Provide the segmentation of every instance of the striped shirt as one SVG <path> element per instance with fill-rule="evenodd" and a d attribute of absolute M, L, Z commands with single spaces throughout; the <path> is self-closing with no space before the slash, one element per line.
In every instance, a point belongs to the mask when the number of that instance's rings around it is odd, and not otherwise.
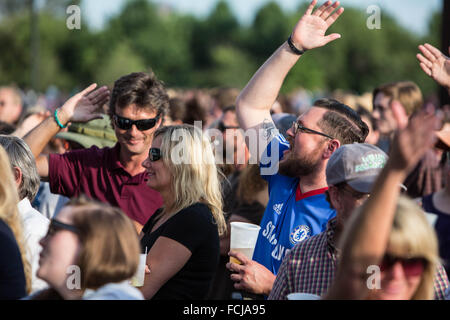
<path fill-rule="evenodd" d="M 270 300 L 287 300 L 286 296 L 291 293 L 300 292 L 313 294 L 321 296 L 325 294 L 330 287 L 333 281 L 337 264 L 337 258 L 338 252 L 336 248 L 334 236 L 336 228 L 336 217 L 328 222 L 326 231 L 319 234 L 296 245 L 283 260 L 275 281 L 271 292 L 268 298 Z M 434 285 L 436 299 L 441 300 L 445 299 L 445 295 L 446 291 L 449 286 L 447 275 L 443 267 L 439 264 Z"/>

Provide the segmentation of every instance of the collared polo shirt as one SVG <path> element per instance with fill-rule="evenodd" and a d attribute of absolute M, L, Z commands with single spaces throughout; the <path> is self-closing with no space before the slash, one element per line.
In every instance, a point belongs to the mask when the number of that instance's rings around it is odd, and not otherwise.
<path fill-rule="evenodd" d="M 288 177 L 277 173 L 269 175 L 264 175 L 263 168 L 272 165 L 271 160 L 278 161 L 283 155 L 283 151 L 289 149 L 289 144 L 282 135 L 277 134 L 268 145 L 260 163 L 262 177 L 269 182 L 269 200 L 261 224 L 261 228 L 254 251 L 253 260 L 263 265 L 276 275 L 284 257 L 296 244 L 324 231 L 329 220 L 336 216 L 336 212 L 330 206 L 325 195 L 326 188 L 303 193 L 299 186 L 299 178 Z M 271 153 L 278 152 L 272 159 Z"/>
<path fill-rule="evenodd" d="M 148 177 L 146 171 L 132 177 L 124 168 L 119 160 L 120 145 L 118 143 L 112 148 L 99 149 L 96 145 L 88 149 L 75 150 L 62 154 L 50 154 L 49 159 L 49 180 L 51 192 L 61 194 L 68 197 L 76 197 L 82 194 L 102 202 L 106 202 L 123 210 L 127 216 L 141 224 L 144 225 L 157 209 L 161 207 L 163 202 L 160 194 L 146 185 Z"/>

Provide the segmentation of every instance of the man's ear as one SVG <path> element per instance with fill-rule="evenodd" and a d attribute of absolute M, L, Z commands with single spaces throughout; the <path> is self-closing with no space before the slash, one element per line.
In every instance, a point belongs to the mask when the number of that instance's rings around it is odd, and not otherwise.
<path fill-rule="evenodd" d="M 336 139 L 333 139 L 328 142 L 327 147 L 324 152 L 324 156 L 323 154 L 324 159 L 329 159 L 331 156 L 341 145 L 340 141 Z"/>
<path fill-rule="evenodd" d="M 340 208 L 340 198 L 338 192 L 339 192 L 337 188 L 334 186 L 329 186 L 329 189 L 327 190 L 329 197 L 330 202 L 332 207 L 336 210 L 339 210 Z"/>
<path fill-rule="evenodd" d="M 13 169 L 14 177 L 16 185 L 16 187 L 18 190 L 22 183 L 23 177 L 22 171 L 18 167 L 14 167 Z"/>

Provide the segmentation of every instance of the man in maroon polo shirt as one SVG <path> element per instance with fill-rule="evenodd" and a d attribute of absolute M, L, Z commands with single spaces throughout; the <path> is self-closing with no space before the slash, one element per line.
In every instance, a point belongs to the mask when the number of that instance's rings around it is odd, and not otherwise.
<path fill-rule="evenodd" d="M 135 223 L 138 233 L 151 215 L 163 204 L 160 194 L 146 185 L 147 174 L 142 164 L 147 157 L 154 133 L 160 125 L 168 106 L 168 96 L 162 84 L 153 74 L 141 73 L 133 73 L 116 80 L 110 99 L 107 87 L 102 87 L 94 91 L 96 84 L 90 86 L 67 101 L 55 113 L 27 134 L 24 139 L 30 147 L 36 159 L 39 174 L 43 180 L 48 180 L 52 192 L 72 197 L 84 194 L 92 198 L 120 207 Z M 46 144 L 55 135 L 70 122 L 84 122 L 103 117 L 99 109 L 110 100 L 108 113 L 112 119 L 112 123 L 118 142 L 113 148 L 99 149 L 95 146 L 88 149 L 76 150 L 62 154 L 40 155 Z"/>

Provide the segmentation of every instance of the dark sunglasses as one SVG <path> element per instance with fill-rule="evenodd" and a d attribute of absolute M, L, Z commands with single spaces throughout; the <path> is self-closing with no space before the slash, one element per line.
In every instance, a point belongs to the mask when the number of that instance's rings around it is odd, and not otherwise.
<path fill-rule="evenodd" d="M 292 125 L 293 125 L 294 129 L 294 135 L 295 135 L 300 131 L 306 133 L 317 134 L 328 138 L 332 140 L 334 139 L 334 138 L 328 135 L 318 131 L 313 130 L 305 127 L 296 121 L 294 121 Z"/>
<path fill-rule="evenodd" d="M 47 235 L 45 236 L 52 236 L 56 233 L 60 231 L 65 230 L 70 231 L 74 233 L 79 234 L 79 229 L 76 227 L 72 225 L 66 224 L 55 219 L 51 219 L 51 220 L 50 224 L 48 228 Z"/>
<path fill-rule="evenodd" d="M 123 130 L 127 130 L 131 129 L 133 124 L 136 125 L 137 129 L 141 131 L 145 131 L 150 129 L 154 127 L 156 124 L 159 118 L 159 116 L 156 117 L 151 119 L 133 120 L 115 115 L 114 114 L 114 119 L 116 124 L 119 128 Z"/>
<path fill-rule="evenodd" d="M 228 129 L 240 129 L 240 127 L 238 126 L 225 126 L 225 125 L 221 120 L 218 125 L 218 130 L 222 132 L 224 132 Z"/>
<path fill-rule="evenodd" d="M 427 260 L 424 258 L 408 258 L 396 257 L 389 254 L 386 254 L 383 259 L 380 265 L 380 270 L 385 271 L 392 268 L 397 262 L 400 262 L 406 276 L 417 276 L 422 274 L 427 264 Z"/>
<path fill-rule="evenodd" d="M 149 155 L 149 160 L 153 162 L 156 161 L 160 160 L 162 156 L 161 151 L 159 148 L 150 148 Z"/>

